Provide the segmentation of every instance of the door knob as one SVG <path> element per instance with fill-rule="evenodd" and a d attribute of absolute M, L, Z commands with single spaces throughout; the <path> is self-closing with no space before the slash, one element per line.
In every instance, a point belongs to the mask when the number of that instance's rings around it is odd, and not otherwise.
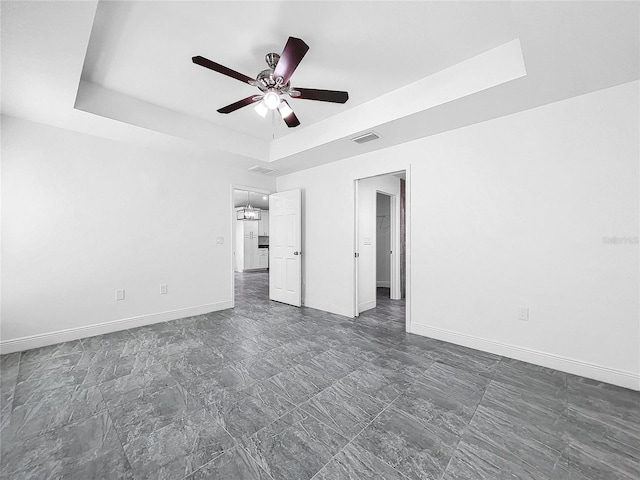
<path fill-rule="evenodd" d="M 298 255 L 302 252 L 294 251 L 293 255 L 294 253 L 294 255 Z"/>

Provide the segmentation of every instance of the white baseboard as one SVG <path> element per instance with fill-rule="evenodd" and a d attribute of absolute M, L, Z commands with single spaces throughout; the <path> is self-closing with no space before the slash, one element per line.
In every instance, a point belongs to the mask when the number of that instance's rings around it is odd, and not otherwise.
<path fill-rule="evenodd" d="M 390 288 L 390 282 L 388 281 L 377 281 L 376 284 L 377 287 L 386 288 Z"/>
<path fill-rule="evenodd" d="M 0 354 L 16 352 L 94 336 L 113 332 L 182 318 L 226 309 L 233 308 L 233 301 L 225 301 L 196 306 L 116 320 L 102 323 L 39 334 L 0 341 Z"/>
<path fill-rule="evenodd" d="M 495 341 L 434 327 L 412 323 L 410 327 L 412 333 L 487 352 L 538 365 L 560 371 L 601 381 L 640 392 L 640 375 L 635 373 L 602 366 L 570 358 Z"/>

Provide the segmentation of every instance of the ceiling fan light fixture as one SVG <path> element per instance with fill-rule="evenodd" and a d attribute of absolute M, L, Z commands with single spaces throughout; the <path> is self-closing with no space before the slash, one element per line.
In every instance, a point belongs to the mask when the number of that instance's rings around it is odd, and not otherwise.
<path fill-rule="evenodd" d="M 289 105 L 284 101 L 282 101 L 279 106 L 278 109 L 282 117 L 285 118 L 289 117 L 293 112 L 293 111 Z"/>
<path fill-rule="evenodd" d="M 281 100 L 279 95 L 273 91 L 269 91 L 264 95 L 263 100 L 264 103 L 267 108 L 271 110 L 275 110 L 280 104 Z"/>
<path fill-rule="evenodd" d="M 266 106 L 264 101 L 259 101 L 261 102 L 257 103 L 254 109 L 262 118 L 265 118 L 269 110 L 270 109 Z"/>

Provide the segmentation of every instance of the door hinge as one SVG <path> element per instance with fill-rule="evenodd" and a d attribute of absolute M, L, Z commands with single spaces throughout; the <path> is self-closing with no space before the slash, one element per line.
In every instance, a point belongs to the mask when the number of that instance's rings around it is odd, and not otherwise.
<path fill-rule="evenodd" d="M 359 258 L 359 254 L 357 251 L 355 254 L 355 258 Z"/>

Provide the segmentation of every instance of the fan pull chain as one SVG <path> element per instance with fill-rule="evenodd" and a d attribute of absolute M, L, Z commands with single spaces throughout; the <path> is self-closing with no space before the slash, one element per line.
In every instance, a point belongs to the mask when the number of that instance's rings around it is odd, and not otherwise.
<path fill-rule="evenodd" d="M 271 111 L 272 117 L 272 139 L 275 140 L 276 121 L 276 117 L 275 110 L 273 110 Z"/>

